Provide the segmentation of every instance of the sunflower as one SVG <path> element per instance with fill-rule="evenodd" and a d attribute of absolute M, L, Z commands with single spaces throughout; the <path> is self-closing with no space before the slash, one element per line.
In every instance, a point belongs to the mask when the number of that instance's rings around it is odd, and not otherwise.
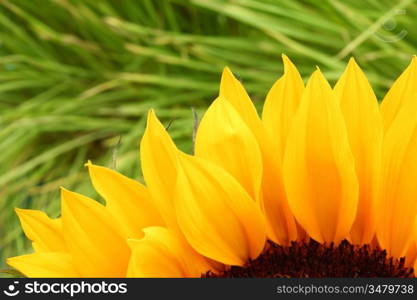
<path fill-rule="evenodd" d="M 417 57 L 413 58 L 411 64 L 394 83 L 380 106 L 365 75 L 352 58 L 333 89 L 319 70 L 315 70 L 305 86 L 296 67 L 283 55 L 284 73 L 275 83 L 267 95 L 261 119 L 241 83 L 228 68 L 223 69 L 219 97 L 212 103 L 202 118 L 196 136 L 193 156 L 179 151 L 153 110 L 149 110 L 146 129 L 140 144 L 141 167 L 146 186 L 105 167 L 87 163 L 92 185 L 105 200 L 106 205 L 65 189 L 61 190 L 61 216 L 53 220 L 41 211 L 16 209 L 24 232 L 33 245 L 34 253 L 10 258 L 7 263 L 29 277 L 252 277 L 398 276 L 402 277 L 413 276 L 413 267 L 417 268 L 417 106 Z"/>

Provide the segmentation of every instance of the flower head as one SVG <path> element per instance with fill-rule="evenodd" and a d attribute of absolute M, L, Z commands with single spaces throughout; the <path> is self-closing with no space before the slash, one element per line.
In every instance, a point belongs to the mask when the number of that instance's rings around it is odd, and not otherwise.
<path fill-rule="evenodd" d="M 33 242 L 34 253 L 7 259 L 10 265 L 29 277 L 189 277 L 212 276 L 412 276 L 412 265 L 417 268 L 417 134 L 417 60 L 414 56 L 410 65 L 392 86 L 380 107 L 369 83 L 358 65 L 351 59 L 335 87 L 331 87 L 319 69 L 313 72 L 306 86 L 293 63 L 284 55 L 284 74 L 273 86 L 266 97 L 261 119 L 241 83 L 227 67 L 223 71 L 219 95 L 203 116 L 196 135 L 194 156 L 179 151 L 153 110 L 149 111 L 146 129 L 140 144 L 140 157 L 146 186 L 107 168 L 87 163 L 93 186 L 105 201 L 105 205 L 81 195 L 62 189 L 62 213 L 59 219 L 51 219 L 40 211 L 16 209 L 26 236 Z"/>

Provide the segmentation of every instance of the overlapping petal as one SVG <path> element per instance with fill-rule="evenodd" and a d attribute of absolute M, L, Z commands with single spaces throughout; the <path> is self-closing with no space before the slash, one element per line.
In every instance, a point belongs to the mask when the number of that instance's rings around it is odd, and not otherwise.
<path fill-rule="evenodd" d="M 138 238 L 143 236 L 142 228 L 152 226 L 165 225 L 151 198 L 147 189 L 142 184 L 108 168 L 93 165 L 90 161 L 87 165 L 89 170 L 91 180 L 95 189 L 106 201 L 106 207 L 117 219 L 123 226 L 124 230 L 127 232 L 127 236 L 131 238 Z"/>
<path fill-rule="evenodd" d="M 84 277 L 125 277 L 130 254 L 130 250 L 126 241 L 126 236 L 117 220 L 99 203 L 85 196 L 62 189 L 62 223 L 65 239 L 69 252 L 74 259 L 74 263 L 78 272 Z"/>
<path fill-rule="evenodd" d="M 18 270 L 27 277 L 42 278 L 66 278 L 64 277 L 73 278 L 79 277 L 82 275 L 76 270 L 72 257 L 68 253 L 58 252 L 40 252 L 42 253 L 37 253 L 19 256 L 7 259 L 7 263 L 14 268 Z"/>
<path fill-rule="evenodd" d="M 268 93 L 264 105 L 262 115 L 262 120 L 273 144 L 273 150 L 274 154 L 279 156 L 279 160 L 282 161 L 285 149 L 287 136 L 292 123 L 293 118 L 298 108 L 301 97 L 304 91 L 304 84 L 298 71 L 294 65 L 286 55 L 283 55 L 284 71 L 284 75 L 276 81 Z"/>
<path fill-rule="evenodd" d="M 249 96 L 241 83 L 233 74 L 230 69 L 226 67 L 223 71 L 220 84 L 220 96 L 228 100 L 233 106 L 250 129 L 254 132 L 255 136 L 259 137 L 264 134 L 262 124 L 258 116 L 256 109 L 251 100 Z"/>
<path fill-rule="evenodd" d="M 258 207 L 246 192 L 232 176 L 217 166 L 201 158 L 180 154 L 175 202 L 176 211 L 179 225 L 184 235 L 192 247 L 205 256 L 225 264 L 234 265 L 242 265 L 250 258 L 256 258 L 263 249 L 265 242 L 265 226 L 263 217 Z"/>
<path fill-rule="evenodd" d="M 129 240 L 129 244 L 131 248 L 132 252 L 128 270 L 128 277 L 166 277 L 170 278 L 177 277 L 200 277 L 203 273 L 207 272 L 210 268 L 206 261 L 189 246 L 177 232 L 163 227 L 149 227 L 144 229 L 145 237 L 139 240 Z"/>
<path fill-rule="evenodd" d="M 176 217 L 174 212 L 173 199 L 172 194 L 175 187 L 177 172 L 177 149 L 171 138 L 152 110 L 148 112 L 147 126 L 141 141 L 140 148 L 140 154 L 142 170 L 145 181 L 151 195 L 159 211 L 167 226 L 174 228 L 177 227 Z"/>
<path fill-rule="evenodd" d="M 407 101 L 414 101 L 414 96 L 417 92 L 417 57 L 414 55 L 410 64 L 406 69 L 392 85 L 390 89 L 387 93 L 382 102 L 380 108 L 383 120 L 384 131 L 387 132 L 390 127 L 396 118 L 398 114 L 403 108 L 407 106 Z"/>
<path fill-rule="evenodd" d="M 289 244 L 289 242 L 297 238 L 297 227 L 293 216 L 288 205 L 283 184 L 281 165 L 278 155 L 274 154 L 273 144 L 266 131 L 259 117 L 253 104 L 241 83 L 236 79 L 227 67 L 223 72 L 220 87 L 220 96 L 230 102 L 256 138 L 261 152 L 263 164 L 263 173 L 261 191 L 262 189 L 261 204 L 261 208 L 266 217 L 268 237 L 279 244 Z"/>
<path fill-rule="evenodd" d="M 60 219 L 50 219 L 43 211 L 24 209 L 16 209 L 16 212 L 20 220 L 24 233 L 34 244 L 35 250 L 38 252 L 57 252 L 66 251 L 66 245 L 63 236 L 62 225 Z"/>
<path fill-rule="evenodd" d="M 331 88 L 319 70 L 313 73 L 309 81 L 300 104 L 300 108 L 295 117 L 293 125 L 288 136 L 286 151 L 284 159 L 284 178 L 289 204 L 297 220 L 312 238 L 320 242 L 339 242 L 348 235 L 355 217 L 357 208 L 358 184 L 354 166 L 354 160 L 350 147 L 342 113 Z"/>
<path fill-rule="evenodd" d="M 262 159 L 258 143 L 250 130 L 243 121 L 233 107 L 225 98 L 219 97 L 211 105 L 205 114 L 200 123 L 196 137 L 195 146 L 195 155 L 211 161 L 223 168 L 236 178 L 238 181 L 246 190 L 253 199 L 258 200 L 262 181 Z"/>
<path fill-rule="evenodd" d="M 382 123 L 377 100 L 367 79 L 352 57 L 350 60 L 346 69 L 334 88 L 336 100 L 339 101 L 347 129 L 350 147 L 354 156 L 356 173 L 358 177 L 359 187 L 359 198 L 357 214 L 350 233 L 350 238 L 353 243 L 360 244 L 365 244 L 370 243 L 374 236 L 375 232 L 375 206 L 378 199 L 379 178 L 381 161 L 382 141 L 383 134 Z"/>
<path fill-rule="evenodd" d="M 412 240 L 412 234 L 415 217 L 417 214 L 417 203 L 416 199 L 417 191 L 417 186 L 415 182 L 417 175 L 417 120 L 415 112 L 417 111 L 417 94 L 407 100 L 391 125 L 384 138 L 383 147 L 382 169 L 381 173 L 382 179 L 382 186 L 380 198 L 380 204 L 377 211 L 378 215 L 377 232 L 378 241 L 383 248 L 387 250 L 389 254 L 398 257 L 404 256 Z"/>

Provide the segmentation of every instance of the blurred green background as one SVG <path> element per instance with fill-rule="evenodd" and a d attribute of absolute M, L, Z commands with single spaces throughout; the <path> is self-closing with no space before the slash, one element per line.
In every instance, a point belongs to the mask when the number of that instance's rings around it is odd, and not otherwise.
<path fill-rule="evenodd" d="M 43 209 L 54 217 L 59 215 L 59 186 L 96 197 L 83 164 L 89 159 L 98 164 L 113 167 L 124 174 L 140 179 L 138 145 L 144 126 L 147 109 L 154 107 L 162 120 L 181 149 L 190 150 L 193 125 L 191 108 L 196 107 L 199 116 L 216 96 L 222 68 L 227 64 L 241 78 L 256 104 L 260 107 L 269 87 L 282 73 L 281 52 L 286 54 L 296 63 L 305 80 L 318 65 L 333 84 L 350 56 L 354 56 L 367 74 L 379 98 L 417 52 L 417 4 L 412 0 L 315 1 L 299 0 L 123 0 L 116 1 L 58 0 L 0 1 L 0 269 L 6 268 L 4 258 L 29 251 L 30 245 L 24 238 L 14 211 L 14 207 Z"/>

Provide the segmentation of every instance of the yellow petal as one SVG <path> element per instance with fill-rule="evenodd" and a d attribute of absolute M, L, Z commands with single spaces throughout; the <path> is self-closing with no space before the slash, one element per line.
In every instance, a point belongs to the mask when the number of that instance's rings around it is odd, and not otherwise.
<path fill-rule="evenodd" d="M 173 228 L 177 227 L 176 219 L 172 199 L 175 186 L 177 170 L 177 149 L 169 135 L 163 126 L 157 118 L 153 110 L 150 110 L 148 114 L 147 126 L 141 141 L 140 153 L 143 175 L 149 191 L 157 206 L 161 215 L 168 226 Z"/>
<path fill-rule="evenodd" d="M 282 167 L 280 162 L 274 155 L 272 148 L 272 144 L 265 140 L 262 147 L 263 165 L 262 196 L 262 200 L 260 204 L 262 210 L 266 218 L 267 224 L 267 236 L 273 241 L 281 245 L 287 245 L 292 241 L 297 240 L 297 226 L 287 200 L 284 187 L 282 173 Z"/>
<path fill-rule="evenodd" d="M 312 238 L 320 242 L 333 242 L 337 243 L 348 236 L 350 230 L 356 214 L 358 198 L 358 183 L 354 168 L 354 160 L 350 148 L 342 113 L 329 85 L 318 69 L 313 74 L 309 81 L 300 104 L 300 108 L 295 117 L 293 125 L 288 136 L 286 151 L 284 159 L 284 178 L 289 204 L 297 220 Z"/>
<path fill-rule="evenodd" d="M 181 278 L 186 277 L 199 277 L 209 269 L 203 258 L 196 253 L 183 239 L 183 238 L 174 231 L 161 227 L 149 227 L 145 229 L 145 238 L 138 240 L 129 240 L 129 244 L 132 250 L 132 254 L 129 265 L 128 273 L 128 277 L 151 277 L 168 278 L 177 277 Z"/>
<path fill-rule="evenodd" d="M 406 69 L 393 84 L 383 100 L 380 108 L 383 120 L 384 132 L 387 132 L 390 127 L 397 116 L 399 112 L 404 106 L 407 101 L 414 100 L 414 96 L 417 92 L 417 57 L 414 55 L 410 64 Z"/>
<path fill-rule="evenodd" d="M 71 257 L 68 253 L 52 252 L 43 252 L 13 257 L 6 260 L 8 264 L 28 277 L 35 278 L 66 278 L 70 277 L 75 278 L 80 276 L 78 272 L 76 271 Z"/>
<path fill-rule="evenodd" d="M 62 203 L 62 220 L 63 228 L 67 245 L 70 252 L 74 258 L 74 262 L 80 274 L 84 277 L 125 277 L 130 251 L 120 226 L 115 218 L 99 203 L 85 196 L 62 189 L 61 195 Z"/>
<path fill-rule="evenodd" d="M 40 246 L 37 246 L 39 245 L 35 242 L 32 242 L 32 248 L 33 248 L 35 252 L 46 252 L 43 250 L 45 249 Z"/>
<path fill-rule="evenodd" d="M 353 58 L 349 62 L 345 71 L 337 83 L 334 90 L 336 99 L 340 102 L 341 109 L 345 120 L 350 144 L 355 160 L 355 167 L 359 185 L 359 198 L 357 215 L 351 231 L 351 242 L 358 244 L 366 244 L 370 243 L 375 233 L 375 218 L 374 214 L 377 197 L 381 161 L 382 139 L 383 134 L 382 123 L 377 100 L 367 79 L 364 74 L 356 63 Z"/>
<path fill-rule="evenodd" d="M 142 184 L 108 168 L 94 165 L 89 162 L 87 165 L 93 185 L 96 190 L 106 201 L 106 207 L 118 220 L 124 228 L 129 238 L 139 238 L 143 236 L 142 228 L 150 226 L 155 226 L 164 224 L 156 208 L 153 203 L 148 191 Z"/>
<path fill-rule="evenodd" d="M 20 209 L 16 209 L 16 212 L 20 220 L 23 230 L 28 238 L 36 244 L 35 248 L 37 252 L 57 252 L 66 251 L 66 245 L 63 236 L 61 221 L 60 219 L 50 219 L 44 212 L 36 210 Z"/>
<path fill-rule="evenodd" d="M 266 217 L 268 238 L 278 243 L 286 245 L 291 241 L 297 239 L 297 231 L 296 224 L 287 202 L 283 185 L 281 166 L 281 162 L 278 155 L 274 152 L 273 144 L 257 114 L 256 110 L 253 104 L 242 85 L 233 75 L 229 69 L 225 68 L 223 72 L 220 88 L 220 96 L 230 102 L 256 138 L 258 142 L 262 156 L 263 164 L 262 194 L 260 206 Z"/>
<path fill-rule="evenodd" d="M 377 238 L 382 248 L 387 250 L 390 255 L 397 257 L 401 257 L 406 253 L 410 243 L 413 230 L 414 219 L 417 214 L 417 202 L 414 197 L 417 193 L 417 186 L 415 182 L 417 175 L 417 119 L 415 114 L 417 107 L 417 98 L 415 94 L 412 100 L 406 100 L 407 104 L 399 113 L 386 134 L 383 141 L 382 170 L 381 188 L 380 202 L 377 208 Z"/>
<path fill-rule="evenodd" d="M 212 162 L 223 168 L 236 178 L 254 200 L 258 200 L 262 178 L 262 162 L 260 150 L 257 142 L 252 133 L 229 102 L 225 98 L 219 97 L 211 105 L 205 114 L 200 123 L 196 137 L 195 148 L 195 154 Z"/>
<path fill-rule="evenodd" d="M 226 67 L 223 71 L 220 86 L 220 96 L 228 100 L 233 106 L 247 125 L 254 131 L 259 131 L 262 125 L 257 113 L 256 109 L 243 86 L 240 81 L 236 79 L 230 69 Z M 256 136 L 259 132 L 255 132 Z"/>
<path fill-rule="evenodd" d="M 281 162 L 284 153 L 287 136 L 295 113 L 298 107 L 304 88 L 304 84 L 300 75 L 296 68 L 287 56 L 283 55 L 284 71 L 284 75 L 276 81 L 268 93 L 264 104 L 262 118 L 263 123 L 273 143 L 273 151 L 279 155 L 279 159 Z"/>
<path fill-rule="evenodd" d="M 175 202 L 178 221 L 180 227 L 190 245 L 202 255 L 229 265 L 242 265 L 250 258 L 256 258 L 263 249 L 265 241 L 265 225 L 260 210 L 246 192 L 233 177 L 222 169 L 202 158 L 180 154 Z"/>

